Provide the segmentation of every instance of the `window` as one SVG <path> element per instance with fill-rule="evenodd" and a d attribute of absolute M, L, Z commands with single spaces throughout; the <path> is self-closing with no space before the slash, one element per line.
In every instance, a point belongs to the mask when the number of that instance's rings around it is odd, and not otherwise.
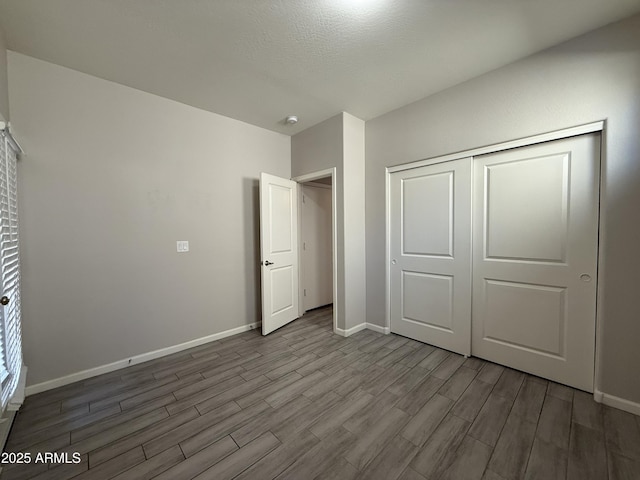
<path fill-rule="evenodd" d="M 3 412 L 15 395 L 21 379 L 23 366 L 22 359 L 21 320 L 20 295 L 20 273 L 18 227 L 17 190 L 17 156 L 20 149 L 6 128 L 1 128 L 0 133 L 0 279 L 1 283 L 0 302 L 0 328 L 1 332 L 0 351 L 0 405 Z M 20 391 L 19 396 L 24 394 Z"/>

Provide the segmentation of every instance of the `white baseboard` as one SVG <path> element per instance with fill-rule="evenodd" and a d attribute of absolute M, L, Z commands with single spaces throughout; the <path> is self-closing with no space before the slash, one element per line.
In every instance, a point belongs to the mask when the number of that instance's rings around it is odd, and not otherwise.
<path fill-rule="evenodd" d="M 640 403 L 638 403 L 618 397 L 602 392 L 598 390 L 594 390 L 594 397 L 595 401 L 636 415 L 640 415 Z"/>
<path fill-rule="evenodd" d="M 372 330 L 386 335 L 390 333 L 389 327 L 381 327 L 377 325 L 369 323 L 364 322 L 349 329 L 345 330 L 336 327 L 333 332 L 344 337 L 347 337 L 365 329 Z"/>
<path fill-rule="evenodd" d="M 217 340 L 257 328 L 261 325 L 261 322 L 257 322 L 196 339 L 177 345 L 168 347 L 145 353 L 104 365 L 85 370 L 61 377 L 26 387 L 26 396 L 32 395 L 66 385 L 100 375 L 165 356 L 195 347 Z"/>
<path fill-rule="evenodd" d="M 390 328 L 388 327 L 382 327 L 378 325 L 369 323 L 366 323 L 366 328 L 379 333 L 385 334 L 385 335 L 390 333 Z"/>
<path fill-rule="evenodd" d="M 366 323 L 362 323 L 360 324 L 355 326 L 349 329 L 345 330 L 336 327 L 333 332 L 344 337 L 348 337 L 354 334 L 367 328 L 367 324 Z"/>

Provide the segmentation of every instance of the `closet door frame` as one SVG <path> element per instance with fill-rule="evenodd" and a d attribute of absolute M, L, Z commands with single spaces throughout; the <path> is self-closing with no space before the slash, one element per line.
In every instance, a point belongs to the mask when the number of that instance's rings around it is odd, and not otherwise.
<path fill-rule="evenodd" d="M 390 333 L 391 317 L 391 200 L 390 190 L 392 173 L 450 161 L 508 150 L 595 132 L 600 132 L 601 136 L 600 169 L 600 211 L 598 227 L 599 232 L 598 255 L 597 267 L 599 272 L 604 271 L 604 252 L 606 240 L 605 232 L 600 227 L 606 222 L 604 204 L 606 197 L 605 186 L 607 161 L 606 156 L 606 121 L 602 120 L 587 124 L 527 137 L 451 154 L 417 161 L 385 168 L 385 228 L 385 324 L 384 329 L 385 333 Z M 602 319 L 604 282 L 598 274 L 596 294 L 595 363 L 594 374 L 594 399 L 598 402 L 602 402 L 603 396 L 600 386 L 601 344 L 603 325 Z"/>

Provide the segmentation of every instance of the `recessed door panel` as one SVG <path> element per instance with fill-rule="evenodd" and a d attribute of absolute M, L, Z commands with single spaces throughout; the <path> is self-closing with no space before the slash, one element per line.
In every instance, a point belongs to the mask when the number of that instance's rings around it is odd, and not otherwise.
<path fill-rule="evenodd" d="M 453 332 L 453 277 L 447 276 L 404 271 L 403 275 L 402 296 L 402 320 L 439 328 L 447 332 Z"/>
<path fill-rule="evenodd" d="M 391 331 L 412 338 L 462 354 L 470 354 L 471 275 L 471 158 L 460 160 L 393 173 L 390 178 L 391 278 Z"/>
<path fill-rule="evenodd" d="M 486 311 L 486 321 L 483 326 L 483 339 L 538 353 L 553 355 L 560 359 L 564 358 L 565 350 L 566 306 L 566 289 L 562 288 L 513 282 L 486 280 L 484 288 Z"/>
<path fill-rule="evenodd" d="M 277 284 L 278 288 L 272 288 L 271 293 L 271 314 L 274 315 L 281 313 L 288 309 L 292 309 L 294 305 L 293 292 L 293 269 L 289 266 L 278 268 L 274 268 L 269 271 L 272 286 Z"/>
<path fill-rule="evenodd" d="M 568 230 L 569 154 L 564 153 L 536 158 L 525 158 L 503 163 L 485 165 L 484 177 L 485 181 L 486 209 L 483 226 L 486 233 L 486 248 L 485 255 L 489 258 L 522 261 L 564 262 Z"/>
<path fill-rule="evenodd" d="M 593 391 L 596 281 L 597 261 L 599 160 L 600 138 L 598 134 L 590 134 L 474 158 L 474 229 L 472 353 L 477 356 L 588 391 Z"/>
<path fill-rule="evenodd" d="M 293 207 L 292 203 L 296 200 L 292 198 L 291 188 L 269 183 L 268 187 L 269 193 L 268 199 L 269 203 L 269 213 L 271 220 L 272 227 L 270 230 L 270 254 L 284 253 L 291 252 L 292 248 L 292 228 L 293 224 L 292 217 Z"/>
<path fill-rule="evenodd" d="M 404 255 L 453 256 L 453 185 L 454 175 L 452 171 L 404 179 L 402 181 L 402 239 Z"/>

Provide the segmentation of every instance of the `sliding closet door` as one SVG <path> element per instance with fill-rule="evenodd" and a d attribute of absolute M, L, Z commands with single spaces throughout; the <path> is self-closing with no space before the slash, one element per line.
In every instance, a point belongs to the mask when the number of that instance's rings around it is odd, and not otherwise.
<path fill-rule="evenodd" d="M 463 354 L 470 354 L 471 272 L 471 158 L 392 173 L 390 180 L 390 203 L 391 263 L 390 267 L 391 295 L 391 331 L 430 344 Z"/>
<path fill-rule="evenodd" d="M 473 355 L 588 391 L 593 391 L 597 257 L 600 138 L 598 134 L 590 134 L 474 158 L 474 231 L 472 349 Z"/>

